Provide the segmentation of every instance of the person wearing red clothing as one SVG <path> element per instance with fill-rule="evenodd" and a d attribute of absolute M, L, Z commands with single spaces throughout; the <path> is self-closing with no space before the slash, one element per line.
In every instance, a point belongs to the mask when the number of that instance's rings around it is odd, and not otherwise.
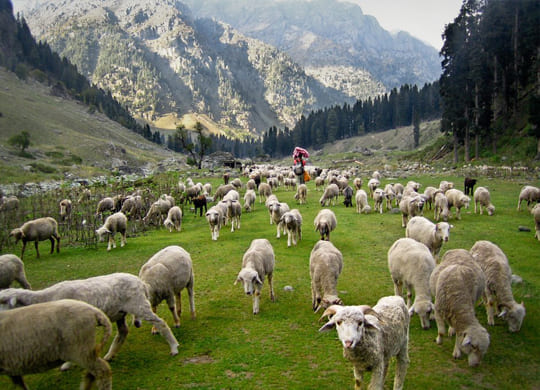
<path fill-rule="evenodd" d="M 294 158 L 293 166 L 293 170 L 296 176 L 296 180 L 297 186 L 305 183 L 304 178 L 304 172 L 305 160 L 303 160 L 301 155 L 298 155 L 298 156 Z"/>

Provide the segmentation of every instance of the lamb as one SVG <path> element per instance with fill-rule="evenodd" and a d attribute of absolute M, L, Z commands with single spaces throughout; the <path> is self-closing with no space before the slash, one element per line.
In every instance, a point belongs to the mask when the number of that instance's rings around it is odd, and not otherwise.
<path fill-rule="evenodd" d="M 531 213 L 533 216 L 535 223 L 535 236 L 540 242 L 540 204 L 536 204 L 531 211 Z"/>
<path fill-rule="evenodd" d="M 96 210 L 96 216 L 102 217 L 104 212 L 111 212 L 111 213 L 115 211 L 115 203 L 112 197 L 105 197 L 99 201 Z"/>
<path fill-rule="evenodd" d="M 477 181 L 477 180 L 472 178 L 466 177 L 464 180 L 464 191 L 465 195 L 471 195 L 473 194 L 474 186 L 476 185 Z"/>
<path fill-rule="evenodd" d="M 445 192 L 441 190 L 431 186 L 427 186 L 424 190 L 424 194 L 425 202 L 430 210 L 431 209 L 434 202 L 435 196 L 438 193 L 443 193 Z"/>
<path fill-rule="evenodd" d="M 67 199 L 64 199 L 59 202 L 60 211 L 59 212 L 60 217 L 62 221 L 69 220 L 71 216 L 72 208 L 72 204 L 71 200 Z"/>
<path fill-rule="evenodd" d="M 111 251 L 111 246 L 116 249 L 115 235 L 117 232 L 121 234 L 121 248 L 126 244 L 127 218 L 121 211 L 111 215 L 106 219 L 104 224 L 99 228 L 95 231 L 98 237 L 100 242 L 104 241 L 105 236 L 109 237 L 108 238 L 108 244 L 107 251 Z"/>
<path fill-rule="evenodd" d="M 496 245 L 490 241 L 482 240 L 476 242 L 471 249 L 470 253 L 475 261 L 479 264 L 483 271 L 486 279 L 486 286 L 484 292 L 484 301 L 489 325 L 495 325 L 494 315 L 500 311 L 499 317 L 507 321 L 510 332 L 519 332 L 526 313 L 523 303 L 519 304 L 515 301 L 512 293 L 511 284 L 512 275 L 508 260 L 503 251 Z"/>
<path fill-rule="evenodd" d="M 392 184 L 387 184 L 384 189 L 385 196 L 386 202 L 386 209 L 391 211 L 392 207 L 392 201 L 396 198 L 396 194 L 394 190 L 394 188 Z"/>
<path fill-rule="evenodd" d="M 244 197 L 244 208 L 246 212 L 250 212 L 253 210 L 256 198 L 256 194 L 254 190 L 252 189 L 248 189 L 245 194 Z"/>
<path fill-rule="evenodd" d="M 172 232 L 173 227 L 174 228 L 179 232 L 181 231 L 182 217 L 182 211 L 180 207 L 178 206 L 174 206 L 170 208 L 168 212 L 167 217 L 163 223 L 165 227 L 169 229 L 169 232 Z"/>
<path fill-rule="evenodd" d="M 139 273 L 139 277 L 147 286 L 147 297 L 155 314 L 158 304 L 165 299 L 174 319 L 175 327 L 180 327 L 181 305 L 181 291 L 185 288 L 188 293 L 190 306 L 191 318 L 195 319 L 196 315 L 194 299 L 194 278 L 190 254 L 181 247 L 175 245 L 166 247 L 155 254 L 142 266 Z M 153 334 L 157 334 L 157 329 L 155 326 L 151 329 Z"/>
<path fill-rule="evenodd" d="M 19 228 L 15 228 L 10 232 L 9 236 L 15 238 L 15 244 L 17 244 L 21 239 L 23 244 L 21 255 L 21 261 L 23 258 L 27 242 L 34 241 L 37 257 L 40 258 L 38 246 L 38 242 L 49 239 L 51 243 L 51 255 L 54 251 L 55 243 L 56 239 L 56 252 L 59 253 L 60 249 L 60 237 L 58 233 L 58 222 L 53 218 L 51 216 L 28 221 Z"/>
<path fill-rule="evenodd" d="M 379 180 L 375 178 L 371 178 L 368 182 L 368 186 L 369 192 L 370 197 L 373 198 L 373 194 L 376 188 L 377 188 L 380 186 L 380 182 Z"/>
<path fill-rule="evenodd" d="M 31 307 L 23 307 L 11 310 L 0 312 L 0 331 L 3 336 L 0 343 L 0 372 L 9 376 L 16 386 L 27 389 L 22 375 L 47 371 L 65 361 L 74 362 L 87 371 L 80 389 L 90 389 L 95 380 L 98 390 L 112 390 L 112 374 L 109 364 L 98 355 L 111 336 L 111 323 L 102 311 L 86 303 L 69 299 L 58 300 L 58 301 L 35 304 Z M 97 342 L 96 326 L 103 326 L 104 330 L 101 341 Z M 20 346 L 24 342 L 24 349 Z"/>
<path fill-rule="evenodd" d="M 444 222 L 448 221 L 449 212 L 448 201 L 446 195 L 441 192 L 436 192 L 434 198 L 434 220 L 439 221 L 442 215 Z"/>
<path fill-rule="evenodd" d="M 468 366 L 477 366 L 488 349 L 490 342 L 489 334 L 480 324 L 475 315 L 475 303 L 481 297 L 485 287 L 485 277 L 483 271 L 468 252 L 463 249 L 454 249 L 446 252 L 441 263 L 434 270 L 430 278 L 430 288 L 435 297 L 435 317 L 438 329 L 437 344 L 442 344 L 442 339 L 446 329 L 446 322 L 450 325 L 448 336 L 456 335 L 453 357 L 458 360 L 463 352 L 468 355 Z"/>
<path fill-rule="evenodd" d="M 266 202 L 266 200 L 271 194 L 272 196 L 272 190 L 269 184 L 267 183 L 260 183 L 258 187 L 259 198 L 259 202 L 262 203 L 263 201 Z"/>
<path fill-rule="evenodd" d="M 454 226 L 444 222 L 440 222 L 435 224 L 426 218 L 421 216 L 416 216 L 410 219 L 406 227 L 406 236 L 415 240 L 425 245 L 429 250 L 435 259 L 438 259 L 443 242 L 448 242 L 449 238 L 450 230 Z"/>
<path fill-rule="evenodd" d="M 337 281 L 343 267 L 343 258 L 342 254 L 331 242 L 321 240 L 316 243 L 311 252 L 310 257 L 310 268 L 312 301 L 312 308 L 315 313 L 321 308 L 325 309 L 332 305 L 343 305 L 342 300 L 338 297 L 337 288 Z"/>
<path fill-rule="evenodd" d="M 490 194 L 488 189 L 484 187 L 478 187 L 474 192 L 473 198 L 475 205 L 474 211 L 476 215 L 478 203 L 479 204 L 480 214 L 483 215 L 483 207 L 485 207 L 489 216 L 493 215 L 495 210 L 495 206 L 491 203 L 491 199 Z"/>
<path fill-rule="evenodd" d="M 322 196 L 318 202 L 322 205 L 320 206 L 326 207 L 330 205 L 330 203 L 335 206 L 339 193 L 339 188 L 336 184 L 332 183 L 327 186 Z"/>
<path fill-rule="evenodd" d="M 423 197 L 419 195 L 413 196 L 404 195 L 402 199 L 399 204 L 399 208 L 402 214 L 402 227 L 406 227 L 409 216 L 413 217 L 421 214 L 423 209 L 424 201 Z"/>
<path fill-rule="evenodd" d="M 355 198 L 356 204 L 356 209 L 357 213 L 364 213 L 368 214 L 371 210 L 371 208 L 368 203 L 367 197 L 367 193 L 364 190 L 360 189 L 356 192 Z"/>
<path fill-rule="evenodd" d="M 152 311 L 151 305 L 146 296 L 146 286 L 137 276 L 125 273 L 114 273 L 80 280 L 71 280 L 63 281 L 41 290 L 36 291 L 12 288 L 0 291 L 0 305 L 5 305 L 10 308 L 63 299 L 74 299 L 86 302 L 102 310 L 109 318 L 111 322 L 116 322 L 118 331 L 104 359 L 110 361 L 120 349 L 128 334 L 128 327 L 126 323 L 126 316 L 131 313 L 134 317 L 134 325 L 139 328 L 142 320 L 148 321 L 158 329 L 160 333 L 168 342 L 171 356 L 178 354 L 178 342 L 165 322 Z"/>
<path fill-rule="evenodd" d="M 206 213 L 206 218 L 209 224 L 212 240 L 217 240 L 219 236 L 219 232 L 223 224 L 224 217 L 222 209 L 216 206 L 212 206 Z"/>
<path fill-rule="evenodd" d="M 296 246 L 298 241 L 302 239 L 302 217 L 298 209 L 292 209 L 292 210 L 285 212 L 282 216 L 280 220 L 280 224 L 284 227 L 285 233 L 288 237 L 287 244 L 288 248 L 292 245 Z"/>
<path fill-rule="evenodd" d="M 282 218 L 283 214 L 290 210 L 289 206 L 283 202 L 275 202 L 268 206 L 271 214 L 271 218 L 272 222 L 276 224 L 276 238 L 280 238 L 281 232 L 285 230 L 284 225 L 281 218 Z"/>
<path fill-rule="evenodd" d="M 361 189 L 362 185 L 363 184 L 362 179 L 357 177 L 353 179 L 353 184 L 355 188 L 357 191 Z"/>
<path fill-rule="evenodd" d="M 408 311 L 403 298 L 396 296 L 382 297 L 373 308 L 367 305 L 353 306 L 343 306 L 335 305 L 331 306 L 324 312 L 323 317 L 332 315 L 329 321 L 321 327 L 319 331 L 327 331 L 336 327 L 343 349 L 343 356 L 353 364 L 355 383 L 355 389 L 360 389 L 363 385 L 364 371 L 372 371 L 369 389 L 383 389 L 386 376 L 391 357 L 396 356 L 396 367 L 393 389 L 402 390 L 409 362 L 408 351 L 409 327 L 409 318 Z"/>
<path fill-rule="evenodd" d="M 330 241 L 330 234 L 337 226 L 337 220 L 334 212 L 329 209 L 321 209 L 317 215 L 314 220 L 315 230 L 320 232 L 321 240 L 325 240 Z"/>
<path fill-rule="evenodd" d="M 24 264 L 20 258 L 13 254 L 5 254 L 0 256 L 0 289 L 4 289 L 9 288 L 13 281 L 17 281 L 23 288 L 27 289 L 31 289 L 31 286 L 26 277 L 24 268 Z"/>
<path fill-rule="evenodd" d="M 242 208 L 238 200 L 227 199 L 220 202 L 220 204 L 226 204 L 226 220 L 231 222 L 231 232 L 235 232 L 235 225 L 236 229 L 240 229 L 240 221 L 242 210 Z"/>
<path fill-rule="evenodd" d="M 347 186 L 343 191 L 344 200 L 343 203 L 344 203 L 345 207 L 351 207 L 353 206 L 352 203 L 353 189 L 349 186 Z"/>
<path fill-rule="evenodd" d="M 429 278 L 436 264 L 432 255 L 425 245 L 411 238 L 401 238 L 394 242 L 388 252 L 388 265 L 393 282 L 395 295 L 403 296 L 403 286 L 407 291 L 407 305 L 409 308 L 409 315 L 411 318 L 415 312 L 420 318 L 422 329 L 430 329 L 430 316 L 432 316 L 434 310 L 434 306 L 431 300 L 431 294 L 429 284 Z M 411 298 L 413 288 L 415 293 L 414 303 L 411 306 Z"/>
<path fill-rule="evenodd" d="M 253 296 L 253 314 L 259 314 L 259 300 L 265 277 L 267 276 L 270 290 L 270 300 L 275 301 L 273 282 L 273 275 L 275 263 L 275 258 L 272 246 L 267 239 L 256 239 L 251 242 L 250 246 L 244 254 L 242 262 L 242 267 L 234 284 L 242 282 L 245 294 Z"/>
<path fill-rule="evenodd" d="M 383 205 L 386 198 L 386 195 L 383 189 L 379 188 L 378 188 L 373 191 L 374 207 L 375 211 L 379 211 L 380 214 L 384 213 L 383 212 Z"/>
<path fill-rule="evenodd" d="M 307 187 L 305 184 L 301 184 L 297 187 L 297 191 L 295 195 L 294 194 L 294 199 L 298 201 L 300 204 L 304 204 L 306 203 L 307 195 Z"/>
<path fill-rule="evenodd" d="M 457 189 L 449 189 L 445 194 L 448 200 L 448 206 L 450 210 L 452 206 L 456 208 L 456 217 L 459 221 L 461 218 L 461 208 L 469 209 L 470 198 L 461 191 Z"/>
<path fill-rule="evenodd" d="M 169 210 L 173 205 L 169 200 L 164 199 L 160 198 L 153 203 L 147 213 L 143 219 L 143 221 L 146 225 L 152 223 L 156 225 L 161 225 L 167 214 Z"/>
<path fill-rule="evenodd" d="M 529 208 L 532 202 L 533 203 L 540 202 L 540 188 L 532 186 L 527 185 L 522 188 L 519 196 L 517 210 L 521 212 L 521 204 L 523 200 L 527 200 L 527 207 Z"/>

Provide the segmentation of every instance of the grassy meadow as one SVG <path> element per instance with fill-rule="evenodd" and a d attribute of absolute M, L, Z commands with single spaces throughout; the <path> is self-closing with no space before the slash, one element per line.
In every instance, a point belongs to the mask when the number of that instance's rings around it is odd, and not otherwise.
<path fill-rule="evenodd" d="M 318 202 L 320 195 L 312 181 L 308 183 L 308 204 L 297 206 L 293 192 L 282 187 L 275 192 L 279 199 L 300 210 L 303 217 L 303 238 L 296 247 L 287 248 L 286 237 L 276 238 L 276 226 L 269 224 L 269 214 L 257 198 L 254 212 L 242 214 L 240 230 L 231 233 L 229 225 L 222 229 L 218 241 L 212 241 L 206 220 L 185 208 L 182 231 L 170 233 L 163 227 L 132 230 L 125 247 L 106 251 L 106 243 L 77 244 L 74 239 L 63 240 L 60 254 L 49 254 L 49 242 L 40 244 L 41 259 L 36 259 L 34 245 L 28 245 L 24 258 L 27 276 L 34 289 L 40 289 L 66 279 L 75 279 L 117 272 L 138 273 L 139 269 L 154 253 L 168 245 L 180 245 L 190 253 L 194 264 L 197 319 L 190 320 L 187 293 L 182 296 L 183 313 L 181 327 L 172 329 L 180 344 L 178 356 L 171 357 L 164 338 L 150 334 L 151 324 L 145 323 L 138 329 L 131 325 L 126 342 L 111 364 L 114 388 L 148 390 L 188 388 L 213 389 L 341 389 L 354 388 L 352 365 L 342 357 L 342 348 L 335 331 L 319 334 L 321 313 L 313 313 L 311 306 L 309 259 L 311 249 L 320 237 L 313 227 L 313 219 L 321 208 Z M 490 332 L 491 344 L 479 367 L 469 368 L 466 357 L 456 360 L 452 358 L 454 340 L 446 337 L 441 347 L 434 342 L 437 332 L 434 320 L 429 330 L 422 330 L 417 315 L 411 319 L 409 348 L 410 364 L 405 381 L 405 389 L 540 389 L 540 272 L 540 243 L 534 237 L 534 223 L 525 205 L 520 213 L 516 209 L 519 190 L 526 181 L 480 178 L 478 184 L 489 188 L 496 208 L 494 216 L 474 214 L 474 206 L 462 212 L 462 220 L 449 219 L 453 226 L 449 242 L 443 245 L 441 256 L 448 249 L 461 248 L 470 249 L 477 240 L 486 239 L 496 243 L 508 256 L 513 272 L 523 278 L 523 283 L 513 286 L 515 300 L 525 303 L 527 313 L 520 333 L 510 334 L 503 320 L 497 319 L 495 327 L 488 326 L 484 308 L 477 307 L 477 318 Z M 387 251 L 395 240 L 404 236 L 400 214 L 393 213 L 358 215 L 353 208 L 345 208 L 341 202 L 331 207 L 338 219 L 338 227 L 331 235 L 331 240 L 344 256 L 344 268 L 338 283 L 339 294 L 346 305 L 365 304 L 374 305 L 380 297 L 393 294 L 393 286 L 387 266 Z M 262 292 L 259 315 L 252 315 L 252 301 L 234 281 L 241 267 L 242 256 L 252 240 L 265 237 L 272 243 L 276 258 L 274 278 L 276 301 L 271 303 L 266 280 Z M 65 373 L 57 369 L 24 377 L 32 390 L 77 388 L 82 376 L 82 369 L 75 368 Z M 438 186 L 440 180 L 451 180 L 462 188 L 462 177 L 422 176 L 398 180 L 405 184 L 407 180 L 417 180 L 424 186 Z M 6 240 L 1 252 L 20 254 L 21 245 Z M 163 302 L 157 312 L 172 327 L 172 316 Z M 211 182 L 215 190 L 222 179 L 193 178 L 194 182 Z M 392 388 L 394 367 L 392 363 L 385 385 L 386 390 Z M 9 378 L 0 375 L 0 388 L 12 388 Z M 530 232 L 518 231 L 519 225 L 531 228 Z M 432 210 L 425 210 L 425 216 L 433 220 Z M 3 230 L 11 228 L 9 220 L 4 220 Z M 383 178 L 382 185 L 397 179 Z M 292 286 L 293 291 L 285 291 L 284 286 Z M 526 184 L 540 185 L 538 181 Z"/>

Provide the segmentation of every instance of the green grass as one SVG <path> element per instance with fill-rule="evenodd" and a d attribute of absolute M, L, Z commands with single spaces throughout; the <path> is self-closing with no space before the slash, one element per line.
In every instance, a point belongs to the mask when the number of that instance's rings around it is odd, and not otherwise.
<path fill-rule="evenodd" d="M 231 234 L 229 226 L 222 229 L 218 242 L 212 242 L 207 222 L 186 209 L 181 233 L 154 228 L 131 234 L 125 247 L 106 252 L 106 242 L 93 246 L 63 246 L 59 254 L 49 255 L 49 242 L 41 243 L 41 259 L 36 259 L 34 247 L 29 244 L 24 258 L 27 276 L 36 290 L 60 281 L 116 272 L 138 273 L 140 266 L 159 250 L 168 245 L 180 245 L 190 253 L 194 264 L 197 320 L 190 320 L 188 299 L 184 292 L 182 325 L 172 329 L 180 344 L 179 354 L 171 358 L 168 346 L 162 336 L 151 336 L 149 323 L 138 329 L 130 325 L 130 333 L 125 344 L 111 364 L 114 389 L 168 389 L 189 388 L 212 389 L 310 389 L 325 388 L 344 389 L 353 387 L 352 366 L 342 356 L 342 348 L 335 331 L 319 334 L 319 315 L 311 311 L 309 253 L 319 237 L 313 229 L 313 219 L 320 208 L 318 201 L 320 195 L 310 181 L 307 205 L 296 205 L 291 192 L 279 188 L 276 192 L 280 200 L 300 209 L 304 219 L 303 238 L 298 247 L 286 248 L 286 236 L 276 240 L 276 225 L 270 225 L 268 213 L 257 199 L 254 213 L 243 213 L 241 229 Z M 496 210 L 493 217 L 475 215 L 472 208 L 462 213 L 462 220 L 449 220 L 454 226 L 448 243 L 443 246 L 442 253 L 453 248 L 470 248 L 476 240 L 487 239 L 499 245 L 508 256 L 512 270 L 523 278 L 523 284 L 513 286 L 515 300 L 525 302 L 527 313 L 520 333 L 510 334 L 502 320 L 497 319 L 495 327 L 488 327 L 484 307 L 477 307 L 477 317 L 490 333 L 492 343 L 479 367 L 469 368 L 466 357 L 456 361 L 452 358 L 453 340 L 446 337 L 441 347 L 434 342 L 437 333 L 435 324 L 427 331 L 421 330 L 417 315 L 411 319 L 409 348 L 410 364 L 405 382 L 405 389 L 531 389 L 540 387 L 539 264 L 540 244 L 534 237 L 533 219 L 526 210 L 516 211 L 517 199 L 522 183 L 497 179 L 480 178 L 479 184 L 489 187 Z M 345 304 L 375 304 L 380 297 L 393 294 L 393 286 L 387 267 L 387 251 L 395 240 L 404 236 L 400 215 L 391 213 L 360 215 L 340 204 L 332 207 L 338 218 L 338 225 L 330 239 L 344 255 L 344 268 L 338 282 L 338 291 Z M 276 256 L 275 284 L 276 302 L 272 303 L 268 296 L 268 285 L 263 286 L 259 315 L 253 316 L 251 298 L 244 295 L 241 286 L 233 284 L 241 265 L 242 256 L 252 240 L 265 237 L 272 243 Z M 76 367 L 67 373 L 54 369 L 45 373 L 25 376 L 30 389 L 76 388 L 83 374 Z M 461 187 L 462 178 L 453 177 L 423 176 L 399 180 L 417 180 L 425 186 L 438 184 L 441 179 L 452 180 Z M 173 318 L 163 302 L 157 313 L 171 325 Z M 392 388 L 394 367 L 392 363 L 385 385 L 386 390 Z M 0 379 L 0 388 L 12 388 L 9 379 L 3 375 Z M 20 253 L 20 245 L 4 247 L 4 252 Z M 532 232 L 519 232 L 517 226 L 528 226 Z M 288 284 L 295 289 L 291 292 L 283 291 Z M 216 189 L 219 180 L 210 179 Z M 433 213 L 426 210 L 425 215 L 431 219 Z M 207 179 L 193 179 L 205 183 Z"/>

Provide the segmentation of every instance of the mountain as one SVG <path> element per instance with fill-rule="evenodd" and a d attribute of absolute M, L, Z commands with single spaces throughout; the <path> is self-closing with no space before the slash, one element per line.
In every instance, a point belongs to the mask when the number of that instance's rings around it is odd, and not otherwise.
<path fill-rule="evenodd" d="M 355 99 L 341 92 L 324 85 L 309 75 L 286 54 L 269 45 L 243 35 L 223 23 L 208 19 L 194 19 L 189 9 L 181 2 L 170 0 L 71 0 L 51 0 L 40 2 L 26 1 L 14 3 L 23 14 L 35 37 L 48 43 L 51 48 L 78 66 L 78 70 L 99 86 L 112 92 L 113 96 L 128 107 L 134 114 L 159 127 L 174 129 L 181 118 L 195 118 L 211 129 L 242 138 L 248 133 L 259 135 L 271 125 L 287 125 L 291 127 L 300 116 L 318 108 Z"/>
<path fill-rule="evenodd" d="M 439 78 L 441 71 L 440 61 L 436 50 L 405 32 L 394 35 L 383 29 L 374 17 L 364 14 L 358 5 L 337 0 L 183 0 L 197 17 L 211 17 L 229 24 L 247 36 L 259 39 L 284 51 L 307 70 L 308 74 L 328 75 L 334 79 L 340 75 L 346 85 L 349 81 L 348 75 L 360 72 L 373 80 L 382 82 L 387 89 L 398 87 L 404 84 L 416 84 L 420 86 L 427 82 L 431 82 Z M 343 74 L 343 67 L 354 71 Z"/>

